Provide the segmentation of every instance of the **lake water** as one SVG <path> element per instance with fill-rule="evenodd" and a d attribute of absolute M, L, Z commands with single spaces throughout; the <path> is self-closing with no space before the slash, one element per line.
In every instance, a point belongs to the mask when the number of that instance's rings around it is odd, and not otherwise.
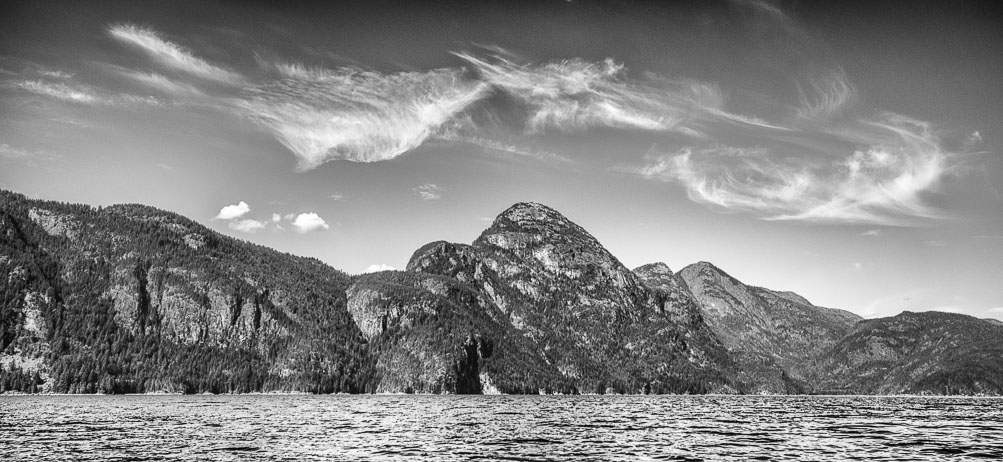
<path fill-rule="evenodd" d="M 980 458 L 1003 461 L 1003 398 L 683 396 L 387 396 L 239 395 L 235 396 L 0 396 L 0 460 L 24 461 L 81 459 L 104 460 L 391 460 L 395 459 L 458 460 L 480 459 L 579 460 L 954 460 Z"/>

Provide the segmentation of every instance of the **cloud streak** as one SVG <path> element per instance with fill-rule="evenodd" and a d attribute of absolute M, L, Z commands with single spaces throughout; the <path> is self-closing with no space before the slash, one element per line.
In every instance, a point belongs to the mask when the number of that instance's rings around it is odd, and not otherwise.
<path fill-rule="evenodd" d="M 78 87 L 75 88 L 63 83 L 53 82 L 48 82 L 40 80 L 28 80 L 14 84 L 15 87 L 32 93 L 53 98 L 67 102 L 83 104 L 103 104 L 107 102 L 87 89 Z"/>
<path fill-rule="evenodd" d="M 851 127 L 829 132 L 797 132 L 796 136 L 810 138 L 826 135 L 839 139 L 847 148 L 803 155 L 775 152 L 768 148 L 719 145 L 685 148 L 673 153 L 650 156 L 649 162 L 637 172 L 644 177 L 681 183 L 692 200 L 726 210 L 739 210 L 753 212 L 768 220 L 789 220 L 819 222 L 844 222 L 903 226 L 920 224 L 919 219 L 944 218 L 924 201 L 925 195 L 935 190 L 953 155 L 942 149 L 938 138 L 927 123 L 896 114 L 885 113 L 873 119 L 856 121 Z"/>
<path fill-rule="evenodd" d="M 117 24 L 109 27 L 108 32 L 111 37 L 125 44 L 138 48 L 163 66 L 208 80 L 231 84 L 238 83 L 243 80 L 240 75 L 211 64 L 195 56 L 191 52 L 180 46 L 163 38 L 159 33 L 151 29 L 135 25 L 125 24 Z"/>
<path fill-rule="evenodd" d="M 331 160 L 346 160 L 356 162 L 378 162 L 392 159 L 414 149 L 436 134 L 461 111 L 482 97 L 485 87 L 482 83 L 464 79 L 459 70 L 446 69 L 421 72 L 383 74 L 350 70 L 291 74 L 287 78 L 247 89 L 242 97 L 229 101 L 240 116 L 250 119 L 273 134 L 281 143 L 297 156 L 299 170 L 309 170 Z"/>

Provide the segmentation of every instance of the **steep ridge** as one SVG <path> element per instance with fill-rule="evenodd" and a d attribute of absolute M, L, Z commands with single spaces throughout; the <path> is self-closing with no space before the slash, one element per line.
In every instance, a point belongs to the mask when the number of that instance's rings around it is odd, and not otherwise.
<path fill-rule="evenodd" d="M 554 210 L 540 204 L 519 202 L 505 211 L 470 246 L 437 242 L 424 246 L 412 258 L 406 269 L 452 277 L 476 286 L 506 317 L 511 326 L 533 344 L 544 361 L 573 383 L 577 391 L 587 393 L 700 392 L 729 390 L 731 364 L 724 349 L 699 317 L 678 324 L 671 315 L 687 309 L 666 295 L 649 289 L 586 231 Z"/>
<path fill-rule="evenodd" d="M 932 394 L 1003 395 L 1003 327 L 966 315 L 937 312 L 907 312 L 892 317 L 866 320 L 858 323 L 851 333 L 826 351 L 817 370 L 820 391 L 831 393 L 893 394 Z"/>
<path fill-rule="evenodd" d="M 0 190 L 0 279 L 2 283 L 2 342 L 0 346 L 0 390 L 71 392 L 244 392 L 269 390 L 332 391 L 359 391 L 367 364 L 364 339 L 346 310 L 344 292 L 351 278 L 314 259 L 296 257 L 221 235 L 183 217 L 139 204 L 99 208 L 27 199 L 21 195 Z"/>
<path fill-rule="evenodd" d="M 680 270 L 679 275 L 694 295 L 708 324 L 741 364 L 744 372 L 750 376 L 748 380 L 762 385 L 758 392 L 776 393 L 811 392 L 814 386 L 807 380 L 817 365 L 819 355 L 849 333 L 860 317 L 847 311 L 813 306 L 797 294 L 748 286 L 708 262 L 699 262 Z"/>

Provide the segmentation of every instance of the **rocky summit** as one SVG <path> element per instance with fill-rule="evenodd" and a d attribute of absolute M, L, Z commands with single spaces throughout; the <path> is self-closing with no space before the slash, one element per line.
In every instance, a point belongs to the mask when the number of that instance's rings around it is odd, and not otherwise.
<path fill-rule="evenodd" d="M 313 259 L 293 256 L 219 234 L 181 216 L 138 204 L 99 208 L 31 199 L 0 190 L 0 392 L 122 393 L 127 392 L 234 393 L 263 391 L 429 393 L 855 393 L 1003 394 L 1003 327 L 983 320 L 941 313 L 907 313 L 891 318 L 864 321 L 849 312 L 815 306 L 797 294 L 747 286 L 710 263 L 697 263 L 675 272 L 658 262 L 629 270 L 588 232 L 558 212 L 538 203 L 518 203 L 504 211 L 471 244 L 432 242 L 416 250 L 404 270 L 350 276 Z"/>
<path fill-rule="evenodd" d="M 679 309 L 668 296 L 649 289 L 586 231 L 554 210 L 536 203 L 519 203 L 502 212 L 471 245 L 434 242 L 419 249 L 407 264 L 407 272 L 443 276 L 476 289 L 490 303 L 478 305 L 478 309 L 501 312 L 502 332 L 515 333 L 533 354 L 521 360 L 543 366 L 538 373 L 523 375 L 516 388 L 594 393 L 646 393 L 728 391 L 735 387 L 730 378 L 731 363 L 722 345 L 699 319 L 691 323 L 677 323 L 671 315 Z M 484 377 L 497 387 L 504 380 L 487 370 Z M 546 382 L 536 378 L 543 372 Z"/>

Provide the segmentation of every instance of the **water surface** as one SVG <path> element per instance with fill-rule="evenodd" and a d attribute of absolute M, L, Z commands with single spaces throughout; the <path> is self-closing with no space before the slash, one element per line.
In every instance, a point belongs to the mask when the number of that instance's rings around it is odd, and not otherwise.
<path fill-rule="evenodd" d="M 525 459 L 534 460 L 951 460 L 974 459 L 1003 460 L 1003 398 L 678 396 L 590 396 L 238 395 L 228 396 L 0 396 L 0 459 L 5 460 L 415 460 Z"/>

